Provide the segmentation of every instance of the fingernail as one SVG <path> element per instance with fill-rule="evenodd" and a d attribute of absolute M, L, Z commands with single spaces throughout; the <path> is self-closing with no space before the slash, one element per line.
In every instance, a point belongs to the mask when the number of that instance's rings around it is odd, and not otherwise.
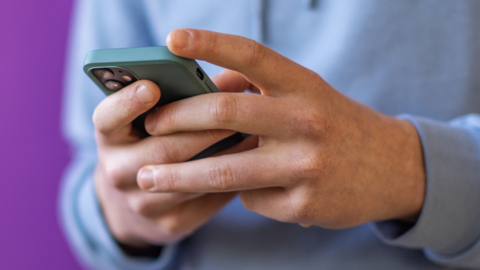
<path fill-rule="evenodd" d="M 158 109 L 160 107 L 156 107 L 153 112 L 150 113 L 149 117 L 146 118 L 145 124 L 145 128 L 147 132 L 151 134 L 155 131 L 156 123 L 156 118 L 155 113 Z"/>
<path fill-rule="evenodd" d="M 178 48 L 182 49 L 186 47 L 191 43 L 192 39 L 192 37 L 190 33 L 186 31 L 182 30 L 177 30 L 172 33 L 173 34 L 171 40 L 174 46 Z"/>
<path fill-rule="evenodd" d="M 153 131 L 154 133 L 155 124 L 154 126 L 155 120 L 148 120 L 148 117 L 147 120 L 145 122 L 145 128 L 147 132 L 151 134 Z"/>
<path fill-rule="evenodd" d="M 143 85 L 138 86 L 136 92 L 136 96 L 139 102 L 144 104 L 148 104 L 154 101 L 154 98 L 152 94 L 148 88 L 145 84 L 141 84 Z"/>
<path fill-rule="evenodd" d="M 145 168 L 140 172 L 138 181 L 140 186 L 143 190 L 150 190 L 154 188 L 155 187 L 155 183 L 154 180 L 155 176 L 153 170 L 149 168 Z"/>

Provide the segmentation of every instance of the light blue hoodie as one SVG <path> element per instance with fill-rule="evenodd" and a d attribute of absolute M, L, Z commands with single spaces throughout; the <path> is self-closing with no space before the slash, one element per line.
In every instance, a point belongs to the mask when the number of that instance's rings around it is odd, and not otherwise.
<path fill-rule="evenodd" d="M 314 0 L 304 1 L 282 0 L 170 0 L 79 0 L 76 9 L 66 84 L 64 131 L 75 151 L 75 157 L 64 179 L 60 203 L 63 226 L 73 250 L 84 264 L 96 269 L 183 269 L 228 270 L 241 269 L 445 269 L 440 264 L 456 268 L 480 268 L 480 118 L 476 113 L 480 113 L 480 0 L 441 1 L 435 0 Z M 87 52 L 93 49 L 163 45 L 170 30 L 183 27 L 198 28 L 241 35 L 258 41 L 319 74 L 339 91 L 383 113 L 406 118 L 414 124 L 421 136 L 427 172 L 427 195 L 421 215 L 414 227 L 395 221 L 385 221 L 337 231 L 277 222 L 246 210 L 237 198 L 187 240 L 164 248 L 159 258 L 155 259 L 129 257 L 120 250 L 106 227 L 95 193 L 92 176 L 97 157 L 91 118 L 94 108 L 105 97 L 82 71 L 82 63 Z M 221 69 L 206 63 L 202 63 L 209 76 L 218 73 Z"/>

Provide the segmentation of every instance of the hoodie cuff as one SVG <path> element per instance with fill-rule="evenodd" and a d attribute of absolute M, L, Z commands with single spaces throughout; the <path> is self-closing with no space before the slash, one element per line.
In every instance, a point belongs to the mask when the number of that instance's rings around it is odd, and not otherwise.
<path fill-rule="evenodd" d="M 480 235 L 480 134 L 479 130 L 464 127 L 456 121 L 445 123 L 407 115 L 402 115 L 398 117 L 410 121 L 415 127 L 420 137 L 423 149 L 427 180 L 426 187 L 426 195 L 422 211 L 416 223 L 412 225 L 404 222 L 396 221 L 385 221 L 373 223 L 374 229 L 381 240 L 389 244 L 399 246 L 411 248 L 426 248 L 429 252 L 439 254 L 455 254 L 467 249 L 477 241 Z"/>

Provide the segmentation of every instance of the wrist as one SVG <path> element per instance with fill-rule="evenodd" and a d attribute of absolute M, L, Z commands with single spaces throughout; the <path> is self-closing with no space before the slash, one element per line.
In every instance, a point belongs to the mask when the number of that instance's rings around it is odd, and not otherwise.
<path fill-rule="evenodd" d="M 382 220 L 395 219 L 415 223 L 421 212 L 424 202 L 426 186 L 426 177 L 422 146 L 420 138 L 417 131 L 412 123 L 407 120 L 394 118 L 392 120 L 396 126 L 395 131 L 396 135 L 389 136 L 389 142 L 393 148 L 395 155 L 390 161 L 389 168 L 394 169 L 389 173 L 390 177 L 385 181 L 392 181 L 390 193 L 392 197 L 390 208 L 385 212 L 389 212 Z"/>
<path fill-rule="evenodd" d="M 422 210 L 426 191 L 426 174 L 424 158 L 422 145 L 419 134 L 413 124 L 407 120 L 401 119 L 401 121 L 404 125 L 408 135 L 408 152 L 409 158 L 405 160 L 405 168 L 410 174 L 412 185 L 411 192 L 408 197 L 403 199 L 408 207 L 406 208 L 405 215 L 400 216 L 399 219 L 410 222 L 416 222 Z"/>

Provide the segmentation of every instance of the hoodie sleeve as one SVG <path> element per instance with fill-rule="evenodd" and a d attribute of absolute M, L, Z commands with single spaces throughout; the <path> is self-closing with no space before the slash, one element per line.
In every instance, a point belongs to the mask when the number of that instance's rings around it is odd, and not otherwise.
<path fill-rule="evenodd" d="M 400 116 L 414 124 L 420 136 L 422 144 L 427 177 L 426 197 L 421 214 L 417 222 L 413 226 L 397 221 L 386 221 L 373 223 L 375 230 L 382 240 L 388 244 L 410 248 L 422 248 L 429 259 L 437 263 L 457 267 L 480 268 L 480 115 L 470 114 L 445 123 L 408 115 Z"/>

